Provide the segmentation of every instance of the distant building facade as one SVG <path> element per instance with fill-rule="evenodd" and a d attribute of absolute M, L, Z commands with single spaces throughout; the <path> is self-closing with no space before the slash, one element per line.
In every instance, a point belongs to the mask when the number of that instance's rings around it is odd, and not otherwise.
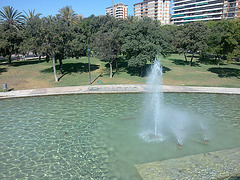
<path fill-rule="evenodd" d="M 239 18 L 240 12 L 239 6 L 240 0 L 174 0 L 173 5 L 174 3 L 173 10 L 174 14 L 172 16 L 172 22 L 175 24 L 179 25 L 191 22 L 200 21 L 217 20 L 235 18 Z"/>
<path fill-rule="evenodd" d="M 159 20 L 160 21 L 162 25 L 169 24 L 170 24 L 170 16 L 171 18 L 170 11 L 170 6 L 171 8 L 170 0 L 145 0 L 142 2 L 134 4 L 134 16 L 138 18 L 149 17 L 155 20 Z"/>
<path fill-rule="evenodd" d="M 76 18 L 79 19 L 83 19 L 83 15 L 78 14 L 77 16 L 76 14 Z"/>
<path fill-rule="evenodd" d="M 114 5 L 114 9 L 113 6 L 106 8 L 106 14 L 112 15 L 113 16 L 117 18 L 123 19 L 127 18 L 128 14 L 128 5 L 124 5 L 121 3 L 117 3 L 119 4 Z"/>
<path fill-rule="evenodd" d="M 236 18 L 240 18 L 240 0 L 225 0 L 223 6 L 223 19 L 229 19 Z"/>

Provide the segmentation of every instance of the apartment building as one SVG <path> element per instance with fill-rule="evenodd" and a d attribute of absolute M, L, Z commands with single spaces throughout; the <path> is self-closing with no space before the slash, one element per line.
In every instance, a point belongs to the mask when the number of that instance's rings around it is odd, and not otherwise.
<path fill-rule="evenodd" d="M 239 17 L 239 0 L 174 0 L 173 4 L 174 4 L 173 10 L 174 14 L 172 15 L 172 19 L 173 23 L 179 25 L 191 22 L 198 21 L 219 20 L 224 19 L 228 19 L 236 17 Z"/>
<path fill-rule="evenodd" d="M 223 19 L 229 19 L 236 18 L 240 18 L 240 0 L 226 0 L 224 1 L 223 10 Z"/>
<path fill-rule="evenodd" d="M 159 20 L 160 21 L 162 25 L 169 24 L 170 24 L 170 6 L 171 8 L 170 0 L 145 0 L 142 2 L 134 4 L 134 16 L 138 18 L 149 17 L 155 20 Z"/>
<path fill-rule="evenodd" d="M 124 5 L 121 3 L 119 3 L 115 5 L 110 7 L 106 8 L 106 14 L 108 14 L 114 16 L 114 17 L 123 19 L 127 18 L 128 14 L 128 5 Z"/>

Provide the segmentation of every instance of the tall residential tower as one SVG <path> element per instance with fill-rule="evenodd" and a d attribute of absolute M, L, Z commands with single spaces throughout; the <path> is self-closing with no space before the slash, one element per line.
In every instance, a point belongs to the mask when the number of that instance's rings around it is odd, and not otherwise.
<path fill-rule="evenodd" d="M 117 4 L 116 4 L 113 6 L 106 8 L 106 14 L 108 14 L 114 16 L 114 17 L 123 19 L 127 18 L 128 14 L 128 6 L 126 5 L 121 4 L 123 3 L 119 3 Z"/>
<path fill-rule="evenodd" d="M 223 11 L 223 19 L 229 19 L 236 18 L 240 18 L 240 0 L 224 0 Z"/>
<path fill-rule="evenodd" d="M 170 0 L 145 0 L 142 2 L 134 4 L 134 16 L 138 18 L 149 17 L 155 20 L 159 20 L 160 21 L 162 25 L 169 24 L 170 24 L 170 9 L 171 3 L 170 5 Z"/>
<path fill-rule="evenodd" d="M 184 24 L 189 22 L 200 21 L 217 20 L 235 18 L 239 18 L 240 13 L 239 4 L 240 0 L 174 0 L 173 4 L 174 4 L 173 10 L 174 14 L 172 15 L 172 19 L 173 23 L 179 25 Z"/>

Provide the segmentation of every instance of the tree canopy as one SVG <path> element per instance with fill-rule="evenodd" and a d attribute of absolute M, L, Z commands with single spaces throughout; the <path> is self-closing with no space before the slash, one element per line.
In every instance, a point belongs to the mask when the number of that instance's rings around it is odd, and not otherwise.
<path fill-rule="evenodd" d="M 13 7 L 7 6 L 5 6 L 1 8 L 0 13 L 0 24 L 6 23 L 18 29 L 22 26 L 24 18 L 24 17 L 21 12 L 20 13 L 17 9 L 16 11 Z"/>

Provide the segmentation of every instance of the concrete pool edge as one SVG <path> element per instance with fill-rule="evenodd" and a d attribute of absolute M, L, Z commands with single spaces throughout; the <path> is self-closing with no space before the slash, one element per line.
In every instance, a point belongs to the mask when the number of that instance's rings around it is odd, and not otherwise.
<path fill-rule="evenodd" d="M 111 94 L 118 93 L 143 93 L 147 91 L 146 86 L 147 85 L 131 84 L 125 84 L 123 85 L 94 85 L 78 86 L 58 87 L 48 88 L 36 89 L 20 90 L 4 92 L 0 92 L 0 99 L 14 98 L 27 97 L 56 95 L 73 94 L 92 94 L 113 93 Z M 196 93 L 219 94 L 231 94 L 240 95 L 240 88 L 236 88 L 214 87 L 207 87 L 185 86 L 177 86 L 163 85 L 163 92 L 170 93 Z"/>
<path fill-rule="evenodd" d="M 154 179 L 225 179 L 232 178 L 240 176 L 240 165 L 239 161 L 240 155 L 240 147 L 236 148 L 222 150 L 195 155 L 191 155 L 178 158 L 171 159 L 140 164 L 135 165 L 140 175 L 143 180 Z"/>

